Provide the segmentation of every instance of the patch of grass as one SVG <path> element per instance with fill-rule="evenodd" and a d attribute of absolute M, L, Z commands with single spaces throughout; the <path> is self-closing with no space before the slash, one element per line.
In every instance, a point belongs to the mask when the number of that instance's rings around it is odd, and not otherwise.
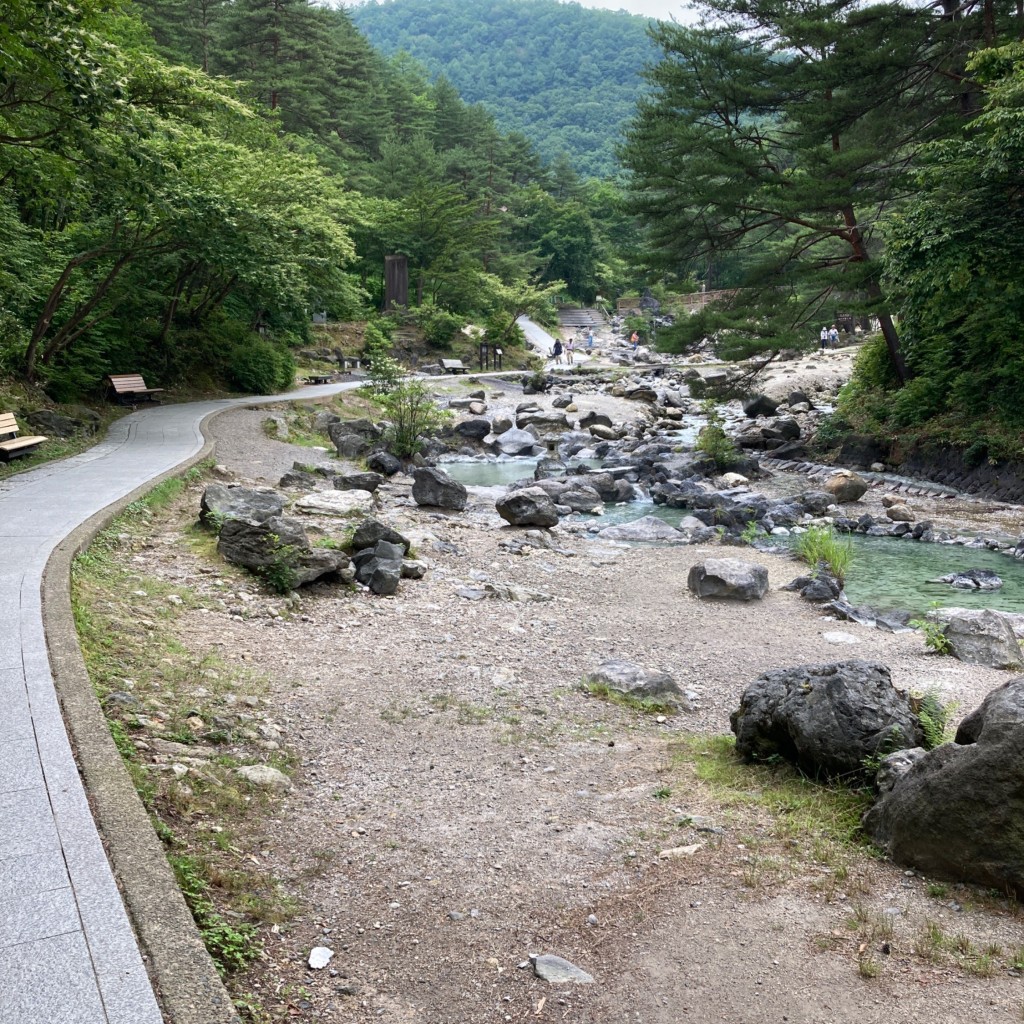
<path fill-rule="evenodd" d="M 380 716 L 382 720 L 390 724 L 400 724 L 410 717 L 414 715 L 414 710 L 410 706 L 393 702 L 380 712 Z"/>
<path fill-rule="evenodd" d="M 814 570 L 821 564 L 825 565 L 831 573 L 841 584 L 845 581 L 847 573 L 853 559 L 852 541 L 848 538 L 840 538 L 831 526 L 810 526 L 806 531 L 798 536 L 795 549 L 799 557 Z"/>
<path fill-rule="evenodd" d="M 667 786 L 661 786 L 652 793 L 653 798 L 659 800 L 664 800 L 670 798 L 672 794 L 671 788 Z"/>
<path fill-rule="evenodd" d="M 933 883 L 928 883 L 926 890 L 928 896 L 937 899 L 946 899 L 949 895 L 949 886 L 943 883 Z"/>
<path fill-rule="evenodd" d="M 678 710 L 675 704 L 669 701 L 650 697 L 646 698 L 638 697 L 615 690 L 606 683 L 592 681 L 582 683 L 582 690 L 589 695 L 616 705 L 633 709 L 644 714 L 663 715 L 674 715 Z"/>
<path fill-rule="evenodd" d="M 714 799 L 725 806 L 737 806 L 764 810 L 770 817 L 769 831 L 778 839 L 797 839 L 811 849 L 811 854 L 829 860 L 835 859 L 837 851 L 866 845 L 859 821 L 871 798 L 867 792 L 811 781 L 787 763 L 745 765 L 736 755 L 734 737 L 725 735 L 712 736 L 696 735 L 679 741 L 671 746 L 673 765 L 678 770 L 686 769 L 709 788 Z"/>
<path fill-rule="evenodd" d="M 881 970 L 879 962 L 872 955 L 862 954 L 858 960 L 858 972 L 861 977 L 867 979 L 872 979 L 877 977 Z"/>
<path fill-rule="evenodd" d="M 219 914 L 209 894 L 210 886 L 207 876 L 207 865 L 201 859 L 187 855 L 170 854 L 168 858 L 180 887 L 199 929 L 205 945 L 221 975 L 229 974 L 244 967 L 259 955 L 260 946 L 257 940 L 255 926 L 246 924 L 233 925 Z"/>

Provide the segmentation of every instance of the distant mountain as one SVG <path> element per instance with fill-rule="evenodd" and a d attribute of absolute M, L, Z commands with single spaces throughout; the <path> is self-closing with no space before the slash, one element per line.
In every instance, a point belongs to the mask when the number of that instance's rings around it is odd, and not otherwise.
<path fill-rule="evenodd" d="M 638 75 L 644 65 L 657 57 L 645 30 L 650 20 L 621 11 L 597 10 L 551 0 L 386 0 L 349 7 L 349 15 L 375 47 L 387 54 L 404 51 L 427 67 L 432 75 L 445 75 L 468 103 L 479 102 L 492 112 L 501 130 L 522 132 L 549 161 L 563 151 L 584 176 L 608 176 L 616 170 L 615 148 L 623 122 L 630 118 L 645 86 Z"/>

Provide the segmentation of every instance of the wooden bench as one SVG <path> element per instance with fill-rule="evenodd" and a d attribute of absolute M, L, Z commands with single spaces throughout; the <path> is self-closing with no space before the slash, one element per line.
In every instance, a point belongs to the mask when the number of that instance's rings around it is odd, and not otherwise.
<path fill-rule="evenodd" d="M 159 401 L 154 396 L 165 389 L 159 388 L 148 388 L 141 374 L 122 374 L 120 375 L 108 375 L 108 379 L 112 397 L 121 404 L 135 404 L 141 401 Z"/>
<path fill-rule="evenodd" d="M 27 454 L 49 439 L 44 436 L 19 436 L 19 429 L 15 417 L 12 413 L 0 413 L 0 458 L 7 462 L 12 458 Z"/>
<path fill-rule="evenodd" d="M 469 373 L 469 368 L 464 365 L 461 359 L 440 359 L 439 361 L 443 372 L 452 374 Z"/>

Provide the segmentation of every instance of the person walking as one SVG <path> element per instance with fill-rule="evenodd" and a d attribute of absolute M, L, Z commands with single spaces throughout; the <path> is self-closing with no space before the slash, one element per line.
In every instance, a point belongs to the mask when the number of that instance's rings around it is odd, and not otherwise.
<path fill-rule="evenodd" d="M 593 349 L 594 345 L 595 338 L 593 329 L 590 329 L 589 334 L 588 332 L 587 347 L 588 351 Z"/>
<path fill-rule="evenodd" d="M 633 352 L 635 353 L 639 345 L 639 337 L 638 332 L 634 331 L 631 336 L 630 341 L 632 348 Z"/>
<path fill-rule="evenodd" d="M 562 356 L 563 348 L 561 340 L 556 338 L 552 350 L 555 362 L 558 366 L 562 364 Z"/>
<path fill-rule="evenodd" d="M 570 337 L 567 342 L 565 352 L 566 350 L 566 357 L 568 366 L 574 364 L 575 337 Z"/>
<path fill-rule="evenodd" d="M 820 332 L 820 349 L 823 353 L 828 345 L 829 333 L 827 325 L 823 325 Z"/>
<path fill-rule="evenodd" d="M 839 333 L 836 324 L 832 324 L 828 334 L 830 347 L 834 349 L 839 347 Z"/>

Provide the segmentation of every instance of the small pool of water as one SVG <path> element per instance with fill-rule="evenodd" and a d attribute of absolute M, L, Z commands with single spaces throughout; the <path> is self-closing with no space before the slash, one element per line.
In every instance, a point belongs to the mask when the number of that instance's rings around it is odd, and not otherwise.
<path fill-rule="evenodd" d="M 848 600 L 854 605 L 867 605 L 880 611 L 898 609 L 921 613 L 927 611 L 932 602 L 948 606 L 1024 613 L 1024 563 L 1006 555 L 984 549 L 965 548 L 961 546 L 850 535 L 854 553 L 845 588 Z M 576 516 L 576 521 L 604 527 L 629 522 L 650 514 L 677 527 L 690 511 L 640 501 L 614 506 L 606 506 L 602 517 Z M 1003 587 L 995 591 L 957 590 L 947 584 L 927 582 L 949 573 L 970 568 L 991 569 L 1005 581 Z M 793 561 L 793 577 L 804 571 L 799 562 Z M 780 545 L 796 543 L 794 537 L 779 539 Z M 742 557 L 742 548 L 728 550 L 733 557 Z"/>
<path fill-rule="evenodd" d="M 455 460 L 441 463 L 440 468 L 452 478 L 468 486 L 487 487 L 506 485 L 525 479 L 532 479 L 539 460 L 535 458 L 511 458 L 503 460 Z M 571 460 L 567 463 L 570 467 L 585 465 L 595 469 L 600 468 L 601 464 L 600 460 Z"/>
<path fill-rule="evenodd" d="M 925 611 L 936 600 L 940 605 L 1024 613 L 1024 564 L 1006 555 L 984 549 L 883 538 L 872 538 L 854 535 L 852 539 L 854 554 L 845 589 L 850 603 L 856 605 L 865 604 L 880 610 L 904 609 L 916 612 Z M 1005 581 L 1003 587 L 995 591 L 957 590 L 947 584 L 927 582 L 943 575 L 970 568 L 991 569 Z"/>

